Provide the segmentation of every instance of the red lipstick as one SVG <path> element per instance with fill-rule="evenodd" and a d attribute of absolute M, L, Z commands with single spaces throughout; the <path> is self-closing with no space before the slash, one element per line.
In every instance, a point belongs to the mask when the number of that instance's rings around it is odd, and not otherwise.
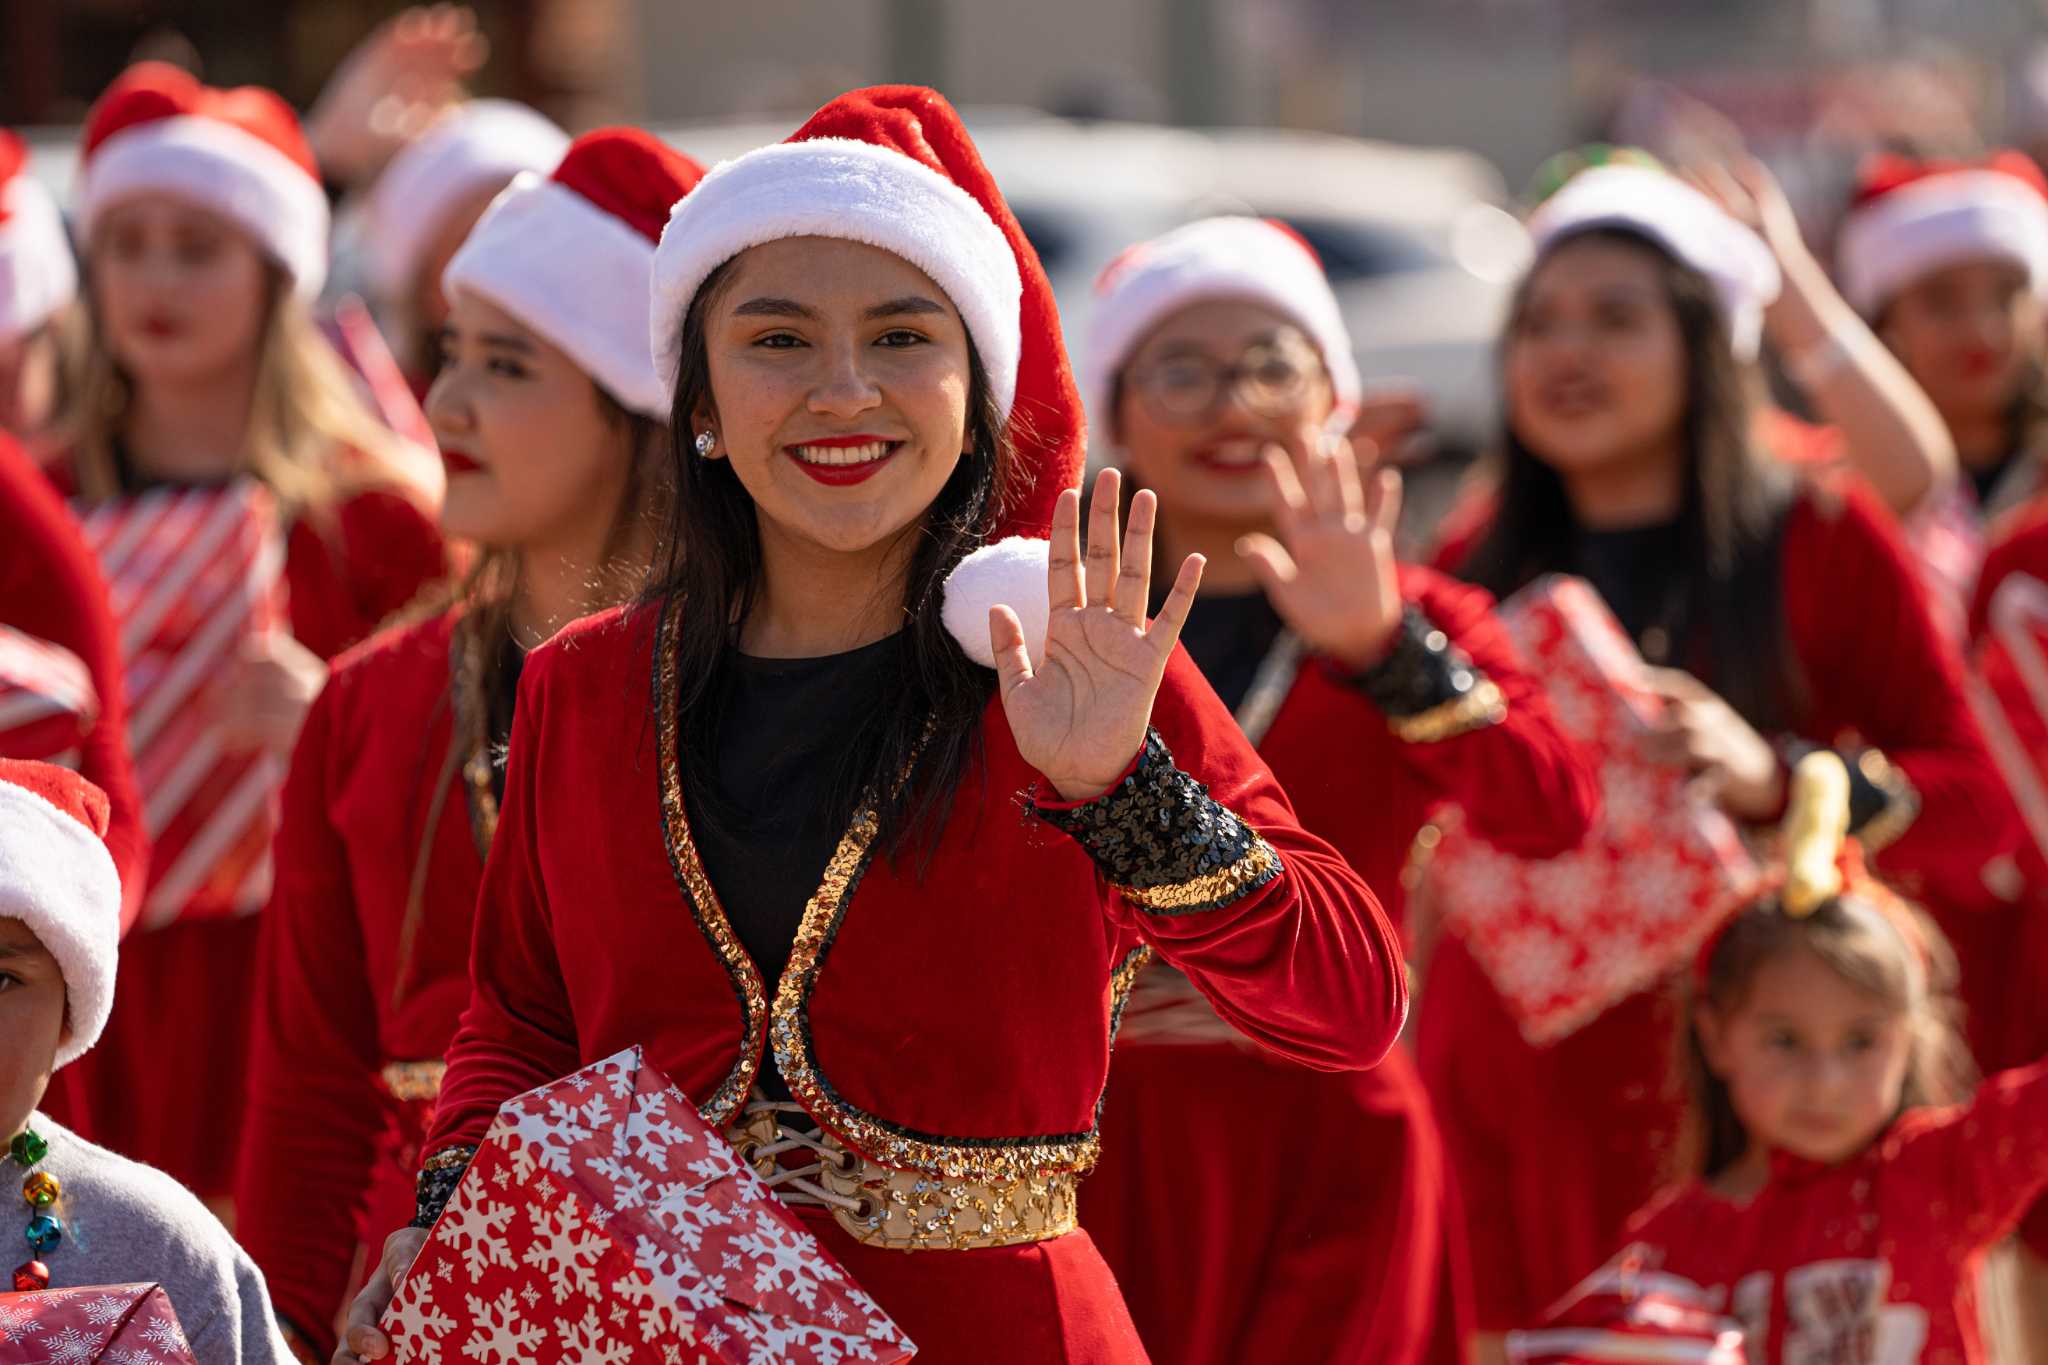
<path fill-rule="evenodd" d="M 440 457 L 446 471 L 450 475 L 473 472 L 480 472 L 484 466 L 466 452 L 445 446 L 440 449 Z"/>
<path fill-rule="evenodd" d="M 872 477 L 895 456 L 903 442 L 871 433 L 816 438 L 785 445 L 783 451 L 807 476 L 824 485 L 842 487 L 861 483 Z M 798 452 L 807 448 L 838 450 L 868 446 L 885 446 L 887 451 L 875 457 L 851 463 L 824 463 L 806 459 Z"/>

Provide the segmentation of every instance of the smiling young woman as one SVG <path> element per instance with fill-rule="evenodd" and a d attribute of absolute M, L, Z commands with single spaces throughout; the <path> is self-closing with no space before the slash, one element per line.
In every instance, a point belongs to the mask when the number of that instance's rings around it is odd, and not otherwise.
<path fill-rule="evenodd" d="M 361 403 L 346 371 L 319 335 L 308 311 L 326 273 L 328 213 L 316 170 L 292 110 L 270 90 L 212 90 L 172 67 L 145 62 L 121 76 L 96 103 L 85 126 L 79 212 L 91 323 L 87 355 L 51 476 L 88 509 L 162 489 L 183 491 L 259 485 L 278 512 L 288 628 L 252 635 L 242 656 L 227 655 L 214 682 L 177 706 L 180 721 L 198 716 L 189 755 L 211 747 L 258 755 L 279 773 L 332 658 L 446 572 L 440 535 L 402 471 L 408 455 Z M 243 1067 L 251 1007 L 248 991 L 221 987 L 251 979 L 262 891 L 255 877 L 238 886 L 190 885 L 198 859 L 158 859 L 144 917 L 160 924 L 132 935 L 121 958 L 119 1004 L 101 1047 L 66 1075 L 72 1117 L 98 1141 L 169 1171 L 209 1200 L 230 1194 L 243 1098 Z M 167 593 L 208 567 L 219 543 L 195 535 L 168 557 L 157 580 Z M 177 808 L 176 775 L 160 758 L 153 774 L 137 758 L 144 802 Z M 219 789 L 181 816 L 188 831 L 229 803 Z M 203 598 L 178 605 L 234 623 L 230 610 Z"/>
<path fill-rule="evenodd" d="M 267 909 L 258 966 L 263 987 L 238 1188 L 242 1241 L 264 1271 L 282 1320 L 324 1357 L 334 1349 L 334 1324 L 350 1293 L 355 1245 L 375 1247 L 413 1215 L 413 1177 L 449 1041 L 467 997 L 470 924 L 504 786 L 504 755 L 524 653 L 571 620 L 639 592 L 667 500 L 665 397 L 640 320 L 609 305 L 618 292 L 642 289 L 668 209 L 700 179 L 702 169 L 640 130 L 605 129 L 578 138 L 549 177 L 523 176 L 501 195 L 449 266 L 441 367 L 427 404 L 449 473 L 443 529 L 479 547 L 480 559 L 458 591 L 411 624 L 390 629 L 341 659 L 311 713 L 285 789 L 277 884 Z"/>
<path fill-rule="evenodd" d="M 673 384 L 680 484 L 663 579 L 644 604 L 583 622 L 531 657 L 523 680 L 502 823 L 483 881 L 469 1001 L 426 1149 L 420 1227 L 430 1223 L 499 1104 L 517 1092 L 633 1043 L 735 1137 L 826 1245 L 934 1361 L 1133 1362 L 1144 1358 L 1109 1273 L 1074 1220 L 1074 1185 L 1091 1165 L 1115 1012 L 1136 965 L 1156 950 L 1212 993 L 1225 1017 L 1271 1048 L 1325 1069 L 1370 1066 L 1391 1044 L 1406 1003 L 1397 945 L 1375 899 L 1339 856 L 1296 824 L 1284 797 L 1174 642 L 1200 574 L 1185 564 L 1158 618 L 1148 618 L 1152 500 L 1141 496 L 1120 539 L 1114 475 L 1099 489 L 1083 553 L 1077 491 L 1083 427 L 1045 276 L 950 107 L 930 90 L 885 86 L 836 99 L 791 140 L 719 167 L 675 210 L 656 263 L 652 328 Z M 425 1234 L 395 1235 L 348 1331 L 357 1358 L 383 1358 L 390 1345 L 370 1324 Z M 990 597 L 974 581 L 991 560 L 1036 566 Z"/>

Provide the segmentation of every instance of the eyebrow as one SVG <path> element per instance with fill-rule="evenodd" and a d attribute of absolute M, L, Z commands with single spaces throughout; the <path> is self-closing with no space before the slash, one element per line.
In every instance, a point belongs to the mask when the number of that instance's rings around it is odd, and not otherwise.
<path fill-rule="evenodd" d="M 516 334 L 496 333 L 477 333 L 474 339 L 479 344 L 530 354 L 534 349 L 532 342 L 527 338 Z M 461 339 L 460 331 L 451 325 L 445 323 L 435 332 L 435 340 L 444 346 L 453 345 Z"/>
<path fill-rule="evenodd" d="M 794 317 L 817 321 L 820 316 L 817 310 L 791 299 L 772 296 L 761 296 L 743 302 L 734 309 L 734 316 L 761 316 Z M 943 305 L 929 298 L 913 295 L 891 299 L 867 308 L 863 314 L 864 320 L 911 315 L 942 315 L 947 311 Z"/>
<path fill-rule="evenodd" d="M 765 316 L 796 317 L 815 320 L 819 316 L 816 311 L 796 301 L 782 297 L 762 296 L 744 301 L 734 309 L 735 316 Z"/>
<path fill-rule="evenodd" d="M 902 296 L 868 308 L 862 316 L 869 320 L 885 317 L 909 315 L 944 315 L 947 310 L 942 304 L 922 296 Z"/>

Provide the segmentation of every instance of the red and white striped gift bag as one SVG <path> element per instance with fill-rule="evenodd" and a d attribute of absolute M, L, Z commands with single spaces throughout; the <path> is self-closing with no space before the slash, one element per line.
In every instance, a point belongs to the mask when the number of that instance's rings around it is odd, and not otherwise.
<path fill-rule="evenodd" d="M 154 490 L 78 508 L 81 522 L 106 578 L 124 657 L 131 750 L 154 854 L 140 926 L 151 929 L 181 918 L 215 918 L 252 913 L 262 906 L 270 890 L 270 846 L 284 764 L 265 752 L 230 752 L 223 743 L 206 693 L 231 670 L 246 643 L 286 626 L 282 542 L 274 503 L 264 487 L 246 478 L 221 488 Z"/>
<path fill-rule="evenodd" d="M 97 719 L 99 700 L 89 669 L 79 657 L 63 647 L 11 627 L 0 625 L 0 757 L 45 761 L 76 767 L 81 741 Z"/>
<path fill-rule="evenodd" d="M 2048 859 L 2048 586 L 2028 575 L 2014 573 L 1999 584 L 1989 607 L 1989 631 L 1972 656 L 1967 692 L 1976 718 L 2039 851 Z"/>
<path fill-rule="evenodd" d="M 1727 1315 L 1724 1291 L 1705 1289 L 1688 1280 L 1637 1265 L 1632 1249 L 1581 1283 L 1547 1313 L 1542 1328 L 1508 1333 L 1505 1349 L 1511 1365 L 1746 1365 L 1745 1333 L 1740 1323 Z"/>

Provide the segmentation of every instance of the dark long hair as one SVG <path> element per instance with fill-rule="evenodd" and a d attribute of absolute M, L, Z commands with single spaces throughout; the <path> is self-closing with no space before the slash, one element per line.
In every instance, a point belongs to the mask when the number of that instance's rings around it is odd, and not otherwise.
<path fill-rule="evenodd" d="M 1713 947 L 1693 991 L 1693 1006 L 1706 1005 L 1725 1018 L 1743 1006 L 1758 972 L 1771 961 L 1798 950 L 1811 953 L 1845 981 L 1907 1017 L 1911 1054 L 1901 1098 L 1901 1109 L 1951 1103 L 1964 1098 L 1974 1080 L 1967 1049 L 1960 1038 L 1954 955 L 1932 922 L 1915 909 L 1898 900 L 1883 908 L 1853 889 L 1826 901 L 1806 918 L 1785 914 L 1775 894 L 1758 899 L 1738 912 Z M 1727 1084 L 1711 1068 L 1689 1009 L 1684 1027 L 1684 1067 L 1690 1079 L 1693 1103 L 1681 1150 L 1682 1172 L 1710 1179 L 1741 1158 L 1750 1140 L 1734 1107 Z"/>
<path fill-rule="evenodd" d="M 1680 631 L 1674 635 L 1674 663 L 1700 673 L 1750 723 L 1766 733 L 1792 725 L 1805 700 L 1802 676 L 1785 631 L 1779 575 L 1782 531 L 1793 489 L 1789 476 L 1752 446 L 1750 401 L 1714 289 L 1706 278 L 1639 233 L 1619 228 L 1598 228 L 1568 238 L 1611 243 L 1652 256 L 1681 337 L 1686 367 L 1686 402 L 1682 418 L 1684 477 L 1678 532 Z M 1458 571 L 1503 598 L 1545 574 L 1578 572 L 1575 546 L 1579 531 L 1560 476 L 1521 441 L 1510 418 L 1503 419 L 1497 505 L 1491 526 Z M 1500 347 L 1502 367 L 1525 310 L 1538 263 L 1517 293 Z"/>
<path fill-rule="evenodd" d="M 912 534 L 916 537 L 903 604 L 902 674 L 866 725 L 846 739 L 827 789 L 828 815 L 842 825 L 870 798 L 876 803 L 881 847 L 894 856 L 915 834 L 928 849 L 943 828 L 954 794 L 977 753 L 980 719 L 994 691 L 995 674 L 968 659 L 942 623 L 940 608 L 944 578 L 963 556 L 986 541 L 995 525 L 1015 474 L 1010 438 L 970 338 L 969 449 Z M 663 556 L 648 597 L 677 603 L 678 755 L 684 773 L 714 773 L 721 721 L 728 712 L 736 683 L 733 665 L 741 627 L 760 597 L 763 567 L 756 506 L 726 460 L 700 459 L 692 448 L 700 412 L 715 412 L 706 347 L 706 315 L 731 280 L 729 261 L 705 280 L 678 329 L 680 367 L 672 409 L 671 446 L 676 487 Z M 702 816 L 714 823 L 731 819 L 708 780 L 692 786 Z"/>

